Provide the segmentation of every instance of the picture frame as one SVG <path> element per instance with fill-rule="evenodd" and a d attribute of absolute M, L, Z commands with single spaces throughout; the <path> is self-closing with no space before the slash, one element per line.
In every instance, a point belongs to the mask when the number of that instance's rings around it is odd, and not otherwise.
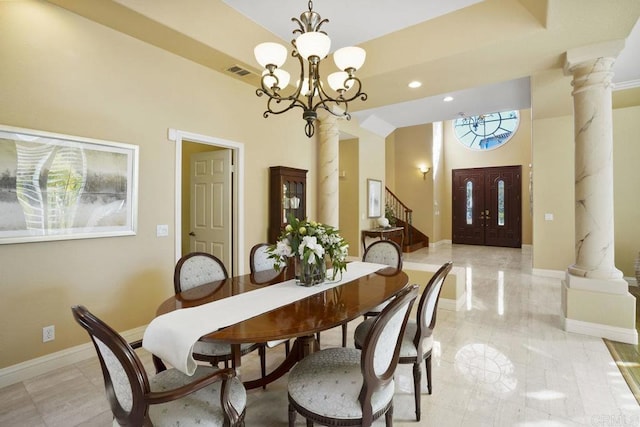
<path fill-rule="evenodd" d="M 381 204 L 382 198 L 382 181 L 374 179 L 367 179 L 367 204 L 368 208 L 367 210 L 369 218 L 379 218 L 382 214 Z"/>
<path fill-rule="evenodd" d="M 134 145 L 0 125 L 0 244 L 6 244 L 135 235 L 137 225 L 139 147 Z"/>

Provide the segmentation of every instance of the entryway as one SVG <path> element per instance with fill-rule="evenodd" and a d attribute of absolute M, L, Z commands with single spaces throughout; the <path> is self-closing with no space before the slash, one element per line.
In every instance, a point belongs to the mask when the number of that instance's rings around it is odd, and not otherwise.
<path fill-rule="evenodd" d="M 521 166 L 512 166 L 460 169 L 452 170 L 452 243 L 457 244 L 465 244 L 510 247 L 521 247 L 522 240 L 521 201 Z"/>

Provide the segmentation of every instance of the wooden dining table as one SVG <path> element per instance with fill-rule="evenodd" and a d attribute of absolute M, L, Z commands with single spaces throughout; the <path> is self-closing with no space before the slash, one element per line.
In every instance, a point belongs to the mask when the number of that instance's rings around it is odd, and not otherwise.
<path fill-rule="evenodd" d="M 288 356 L 279 366 L 262 378 L 243 382 L 247 389 L 257 388 L 274 381 L 286 373 L 300 360 L 307 355 L 319 349 L 316 333 L 339 326 L 346 322 L 356 319 L 395 295 L 408 284 L 408 275 L 402 271 L 388 266 L 375 272 L 346 282 L 311 296 L 283 306 L 205 335 L 200 339 L 230 342 L 232 349 L 234 366 L 239 369 L 241 365 L 240 354 L 240 343 L 259 343 L 287 339 L 295 339 Z M 206 284 L 178 293 L 164 301 L 157 310 L 157 316 L 179 309 L 197 306 L 268 286 L 291 279 L 291 268 L 280 272 L 269 270 L 230 278 Z"/>

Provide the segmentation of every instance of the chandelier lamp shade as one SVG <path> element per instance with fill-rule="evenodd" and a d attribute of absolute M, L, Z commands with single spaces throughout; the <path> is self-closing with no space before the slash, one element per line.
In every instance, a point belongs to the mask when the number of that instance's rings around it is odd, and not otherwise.
<path fill-rule="evenodd" d="M 318 109 L 322 108 L 334 116 L 351 119 L 347 104 L 358 98 L 364 102 L 368 95 L 362 91 L 361 81 L 355 76 L 355 72 L 364 64 L 366 53 L 361 47 L 346 47 L 336 50 L 333 54 L 334 62 L 339 71 L 329 74 L 326 78 L 328 86 L 334 93 L 328 91 L 321 79 L 320 66 L 331 50 L 331 41 L 328 35 L 319 28 L 329 21 L 313 11 L 313 1 L 308 1 L 308 10 L 302 13 L 299 19 L 293 17 L 292 21 L 298 23 L 299 28 L 293 30 L 293 34 L 299 34 L 291 42 L 293 49 L 290 55 L 299 61 L 300 74 L 293 91 L 288 87 L 292 76 L 282 68 L 288 56 L 287 48 L 281 44 L 270 42 L 261 43 L 255 47 L 254 54 L 257 61 L 263 68 L 260 87 L 256 91 L 257 96 L 267 95 L 267 108 L 263 115 L 266 119 L 270 114 L 281 114 L 296 107 L 303 109 L 303 118 L 306 122 L 305 133 L 308 137 L 313 137 L 315 130 L 315 122 L 318 117 Z"/>

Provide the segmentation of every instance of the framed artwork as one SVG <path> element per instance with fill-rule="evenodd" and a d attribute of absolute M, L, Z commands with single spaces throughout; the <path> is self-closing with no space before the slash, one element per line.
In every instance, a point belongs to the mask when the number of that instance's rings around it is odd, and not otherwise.
<path fill-rule="evenodd" d="M 368 197 L 367 196 L 368 204 L 368 218 L 376 218 L 382 215 L 381 207 L 382 193 L 382 182 L 379 180 L 371 179 L 367 179 Z"/>
<path fill-rule="evenodd" d="M 0 125 L 0 244 L 135 235 L 137 222 L 138 146 L 86 138 L 4 126 Z"/>

